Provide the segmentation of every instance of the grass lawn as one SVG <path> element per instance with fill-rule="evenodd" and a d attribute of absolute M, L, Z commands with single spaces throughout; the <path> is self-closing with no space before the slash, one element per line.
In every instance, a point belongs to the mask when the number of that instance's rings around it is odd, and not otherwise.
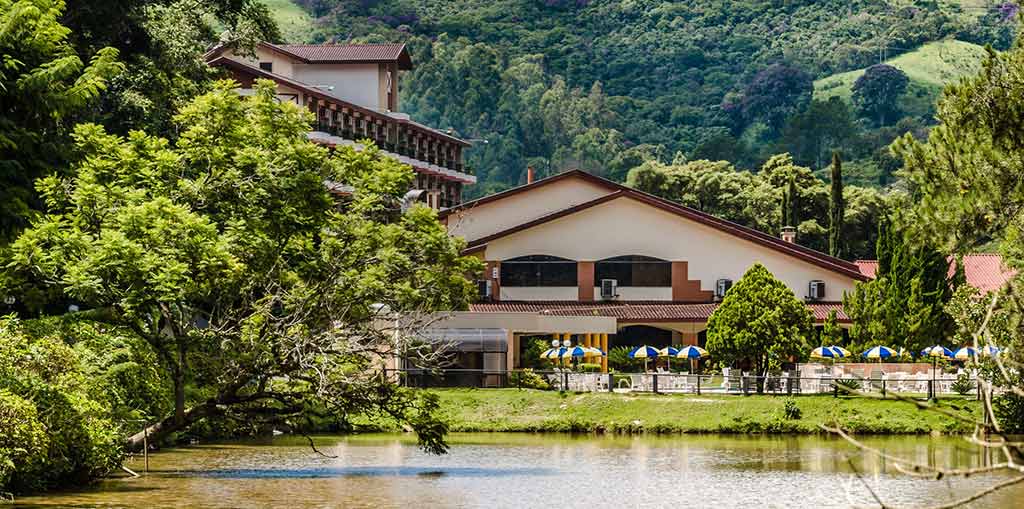
<path fill-rule="evenodd" d="M 982 46 L 962 41 L 948 40 L 926 44 L 915 50 L 887 60 L 886 63 L 900 69 L 906 73 L 910 81 L 903 103 L 904 112 L 918 114 L 929 109 L 946 84 L 953 83 L 962 77 L 975 74 L 980 70 L 985 51 Z M 834 95 L 850 102 L 853 84 L 865 71 L 861 69 L 822 78 L 814 82 L 814 99 L 825 100 Z"/>
<path fill-rule="evenodd" d="M 838 424 L 845 429 L 859 433 L 897 434 L 960 433 L 971 431 L 968 426 L 938 412 L 921 410 L 906 402 L 858 397 L 833 398 L 827 395 L 807 395 L 788 398 L 779 396 L 611 394 L 607 393 L 560 394 L 553 391 L 505 389 L 433 389 L 440 398 L 443 416 L 449 423 L 452 431 L 469 432 L 519 431 L 524 432 L 697 433 L 820 433 L 819 424 Z M 980 418 L 980 405 L 971 399 L 951 397 L 940 401 L 939 406 L 963 415 Z M 784 407 L 789 398 L 794 401 L 801 414 L 799 418 L 786 418 Z"/>

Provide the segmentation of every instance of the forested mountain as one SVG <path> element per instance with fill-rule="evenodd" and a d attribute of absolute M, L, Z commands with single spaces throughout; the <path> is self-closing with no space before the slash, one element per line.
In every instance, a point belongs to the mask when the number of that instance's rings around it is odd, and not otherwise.
<path fill-rule="evenodd" d="M 672 3 L 659 0 L 297 0 L 315 22 L 311 31 L 295 27 L 303 19 L 282 0 L 270 1 L 288 35 L 314 41 L 407 41 L 418 67 L 405 78 L 405 109 L 425 122 L 455 129 L 465 137 L 483 139 L 468 158 L 482 180 L 471 192 L 480 195 L 520 182 L 529 163 L 545 174 L 576 166 L 621 180 L 629 169 L 652 157 L 668 163 L 679 153 L 690 159 L 725 159 L 743 168 L 756 168 L 774 153 L 791 151 L 796 162 L 820 170 L 837 148 L 850 163 L 846 174 L 861 182 L 886 183 L 897 165 L 883 148 L 897 135 L 910 130 L 921 134 L 930 123 L 937 87 L 905 86 L 888 87 L 889 73 L 863 92 L 883 95 L 862 101 L 848 91 L 841 102 L 828 103 L 829 90 L 814 91 L 814 80 L 860 69 L 914 51 L 930 42 L 952 40 L 1004 49 L 1011 45 L 1016 31 L 1017 4 L 991 1 L 825 0 L 696 0 Z M 950 74 L 936 77 L 947 82 L 975 69 L 958 63 Z M 930 61 L 947 58 L 940 52 L 922 57 Z M 901 103 L 927 106 L 903 110 Z"/>

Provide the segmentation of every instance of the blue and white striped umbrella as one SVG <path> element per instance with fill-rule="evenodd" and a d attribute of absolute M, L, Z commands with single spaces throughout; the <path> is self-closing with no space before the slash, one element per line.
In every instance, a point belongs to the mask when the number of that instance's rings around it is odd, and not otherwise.
<path fill-rule="evenodd" d="M 696 346 L 687 346 L 679 350 L 678 351 L 675 356 L 677 358 L 700 359 L 709 356 L 708 352 L 702 348 Z"/>
<path fill-rule="evenodd" d="M 1001 353 L 1002 349 L 991 345 L 987 345 L 981 349 L 981 354 L 989 356 L 995 356 Z"/>
<path fill-rule="evenodd" d="M 557 359 L 561 357 L 561 353 L 568 349 L 562 347 L 557 348 L 552 348 L 545 351 L 540 355 L 541 358 L 550 359 Z"/>
<path fill-rule="evenodd" d="M 559 357 L 564 359 L 567 358 L 581 358 L 590 354 L 586 348 L 577 345 L 572 347 L 567 348 L 563 348 L 564 351 L 559 354 Z"/>
<path fill-rule="evenodd" d="M 656 358 L 659 354 L 658 350 L 650 346 L 642 345 L 634 349 L 628 354 L 630 358 L 643 359 Z"/>
<path fill-rule="evenodd" d="M 862 357 L 869 359 L 887 359 L 896 356 L 897 352 L 885 346 L 877 346 L 862 353 Z"/>
<path fill-rule="evenodd" d="M 833 346 L 829 346 L 829 348 L 836 352 L 840 354 L 841 357 L 849 357 L 853 355 L 850 351 L 846 350 L 846 349 L 836 345 L 831 345 Z"/>
<path fill-rule="evenodd" d="M 597 357 L 601 357 L 606 356 L 606 353 L 599 348 L 595 347 L 583 347 L 588 351 L 588 355 Z"/>
<path fill-rule="evenodd" d="M 976 357 L 979 352 L 972 347 L 962 347 L 956 351 L 953 355 L 954 358 L 961 360 L 965 360 Z"/>
<path fill-rule="evenodd" d="M 658 351 L 659 357 L 675 357 L 680 349 L 670 346 L 668 346 Z"/>
<path fill-rule="evenodd" d="M 926 348 L 921 351 L 921 355 L 928 357 L 939 358 L 952 358 L 955 354 L 950 350 L 940 345 L 936 345 Z"/>
<path fill-rule="evenodd" d="M 829 346 L 823 346 L 813 349 L 810 355 L 813 358 L 841 358 L 846 356 L 843 350 L 837 347 Z"/>

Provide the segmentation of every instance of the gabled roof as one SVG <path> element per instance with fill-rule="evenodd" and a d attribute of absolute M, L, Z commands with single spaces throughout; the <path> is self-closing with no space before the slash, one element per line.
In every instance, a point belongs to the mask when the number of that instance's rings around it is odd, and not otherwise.
<path fill-rule="evenodd" d="M 277 47 L 310 63 L 370 63 L 397 62 L 400 69 L 407 70 L 412 69 L 412 62 L 404 43 L 386 43 L 384 44 L 287 44 L 277 45 Z"/>
<path fill-rule="evenodd" d="M 445 217 L 457 211 L 474 207 L 566 179 L 576 177 L 596 183 L 609 189 L 610 193 L 589 201 L 561 210 L 478 239 L 468 239 L 467 253 L 481 251 L 488 242 L 561 218 L 616 199 L 627 198 L 636 200 L 659 209 L 713 228 L 837 273 L 859 280 L 869 280 L 854 264 L 764 233 L 714 216 L 706 213 L 578 170 L 567 172 L 447 209 L 441 212 L 441 216 Z"/>
<path fill-rule="evenodd" d="M 976 288 L 983 293 L 999 289 L 1008 281 L 1016 275 L 1016 271 L 1009 269 L 1003 264 L 1001 256 L 997 254 L 981 253 L 963 255 L 964 271 L 967 283 Z M 862 273 L 871 278 L 876 277 L 878 266 L 878 260 L 858 260 L 854 262 Z M 956 268 L 955 264 L 956 258 L 950 255 L 949 260 L 950 265 L 949 272 L 950 277 L 955 272 Z"/>
<path fill-rule="evenodd" d="M 275 52 L 289 58 L 308 64 L 382 63 L 396 62 L 400 70 L 409 70 L 413 68 L 411 58 L 404 43 L 365 44 L 274 44 L 266 42 L 260 42 L 259 47 Z M 204 59 L 208 62 L 222 55 L 224 51 L 228 50 L 229 46 L 219 44 L 205 54 Z"/>
<path fill-rule="evenodd" d="M 526 312 L 564 316 L 607 316 L 628 322 L 686 322 L 705 323 L 719 304 L 715 303 L 705 303 L 689 304 L 654 301 L 622 301 L 600 302 L 560 301 L 501 301 L 495 302 L 470 304 L 470 310 L 475 313 L 498 312 Z M 817 322 L 824 322 L 831 311 L 836 311 L 838 322 L 849 322 L 849 318 L 845 314 L 840 303 L 816 302 L 806 304 Z"/>

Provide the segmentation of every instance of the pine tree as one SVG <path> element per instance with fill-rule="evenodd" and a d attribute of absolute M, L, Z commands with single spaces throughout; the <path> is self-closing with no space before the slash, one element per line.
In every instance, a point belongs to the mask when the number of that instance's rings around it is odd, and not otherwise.
<path fill-rule="evenodd" d="M 839 258 L 842 254 L 842 229 L 844 220 L 845 208 L 845 203 L 843 195 L 843 190 L 841 161 L 837 152 L 833 152 L 831 174 L 830 213 L 829 236 L 829 255 Z"/>

